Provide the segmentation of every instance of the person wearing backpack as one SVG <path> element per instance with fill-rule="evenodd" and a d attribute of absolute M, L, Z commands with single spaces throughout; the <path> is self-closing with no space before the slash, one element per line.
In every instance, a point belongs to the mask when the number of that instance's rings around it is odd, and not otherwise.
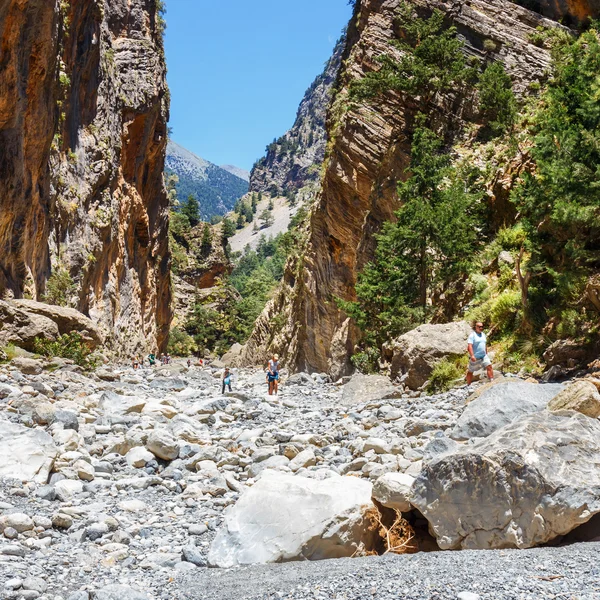
<path fill-rule="evenodd" d="M 227 367 L 224 372 L 223 374 L 222 381 L 222 395 L 223 393 L 224 395 L 226 386 L 228 386 L 229 390 L 229 392 L 233 392 L 232 391 L 231 383 L 232 375 L 229 368 Z"/>

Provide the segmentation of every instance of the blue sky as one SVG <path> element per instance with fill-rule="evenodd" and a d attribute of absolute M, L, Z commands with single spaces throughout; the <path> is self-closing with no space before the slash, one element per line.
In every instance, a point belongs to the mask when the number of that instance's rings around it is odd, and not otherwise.
<path fill-rule="evenodd" d="M 351 15 L 351 8 L 346 0 L 166 0 L 167 16 L 166 49 L 169 85 L 171 90 L 171 126 L 174 140 L 200 156 L 216 164 L 232 164 L 248 170 L 264 153 L 265 146 L 290 128 L 305 90 L 322 70 Z"/>

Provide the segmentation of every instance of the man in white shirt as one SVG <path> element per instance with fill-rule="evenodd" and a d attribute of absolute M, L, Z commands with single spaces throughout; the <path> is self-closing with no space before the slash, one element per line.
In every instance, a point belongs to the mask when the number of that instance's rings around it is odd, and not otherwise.
<path fill-rule="evenodd" d="M 470 357 L 466 379 L 468 386 L 472 383 L 473 377 L 473 373 L 485 367 L 489 381 L 493 381 L 493 371 L 492 362 L 487 354 L 487 339 L 483 329 L 484 327 L 482 322 L 475 323 L 475 329 L 470 335 L 468 339 L 468 352 Z"/>

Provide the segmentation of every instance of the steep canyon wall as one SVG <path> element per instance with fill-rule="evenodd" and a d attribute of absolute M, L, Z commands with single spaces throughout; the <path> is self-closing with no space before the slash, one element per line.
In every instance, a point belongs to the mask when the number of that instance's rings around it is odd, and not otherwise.
<path fill-rule="evenodd" d="M 416 112 L 427 112 L 430 121 L 449 141 L 468 122 L 478 122 L 472 92 L 466 91 L 435 96 L 429 103 L 397 92 L 389 92 L 366 105 L 347 102 L 350 84 L 378 67 L 377 57 L 392 52 L 389 42 L 396 36 L 395 16 L 401 0 L 363 0 L 357 3 L 356 11 L 348 30 L 348 38 L 334 100 L 329 112 L 327 127 L 330 140 L 319 196 L 312 214 L 305 247 L 300 258 L 289 262 L 282 286 L 257 322 L 255 330 L 245 349 L 245 361 L 249 362 L 276 350 L 291 370 L 326 371 L 336 378 L 352 371 L 350 358 L 359 334 L 337 305 L 337 299 L 354 300 L 357 274 L 374 255 L 375 235 L 398 207 L 396 183 L 405 176 L 410 156 L 410 137 Z M 424 17 L 436 8 L 443 11 L 465 41 L 465 53 L 482 59 L 502 61 L 518 94 L 533 81 L 542 80 L 551 60 L 548 51 L 533 44 L 530 37 L 538 26 L 555 27 L 558 23 L 546 17 L 581 19 L 598 9 L 585 2 L 521 2 L 529 8 L 504 0 L 471 0 L 465 3 L 446 0 L 411 0 Z"/>
<path fill-rule="evenodd" d="M 68 273 L 64 301 L 98 322 L 115 348 L 127 352 L 160 347 L 166 342 L 170 320 L 170 259 L 168 245 L 168 203 L 162 176 L 167 138 L 168 98 L 161 20 L 155 0 L 0 0 L 0 295 L 43 299 L 50 277 Z"/>

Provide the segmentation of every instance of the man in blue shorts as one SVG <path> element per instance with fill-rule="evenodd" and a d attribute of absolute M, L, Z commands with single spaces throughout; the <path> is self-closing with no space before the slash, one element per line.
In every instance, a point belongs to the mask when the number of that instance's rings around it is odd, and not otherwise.
<path fill-rule="evenodd" d="M 475 323 L 475 329 L 470 335 L 468 339 L 468 352 L 470 357 L 466 379 L 468 386 L 472 383 L 473 377 L 473 373 L 483 368 L 486 369 L 488 380 L 493 381 L 493 371 L 492 362 L 487 353 L 487 340 L 486 335 L 483 331 L 484 326 L 482 322 Z"/>

